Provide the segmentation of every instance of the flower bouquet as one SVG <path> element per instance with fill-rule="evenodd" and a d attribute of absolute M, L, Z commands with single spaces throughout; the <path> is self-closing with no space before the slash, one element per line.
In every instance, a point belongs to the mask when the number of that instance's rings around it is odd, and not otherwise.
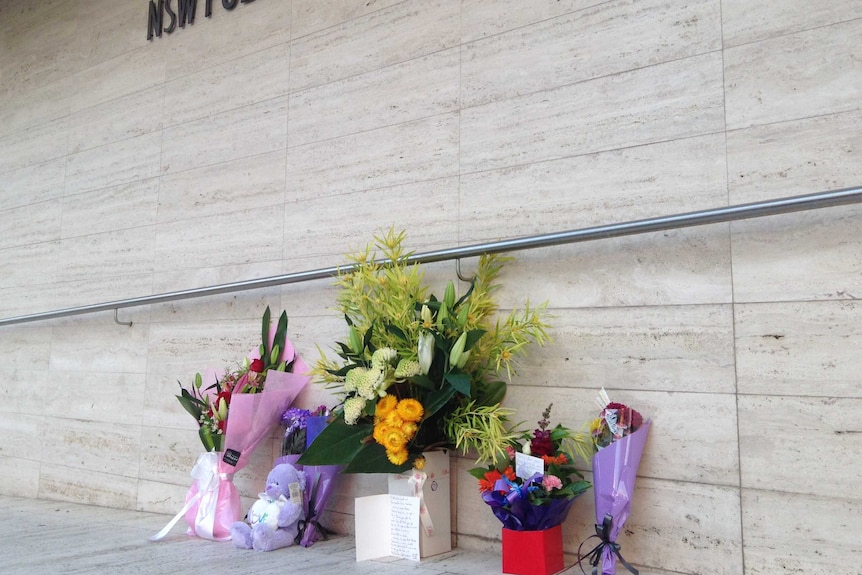
<path fill-rule="evenodd" d="M 516 357 L 525 352 L 530 344 L 546 342 L 545 306 L 525 309 L 493 322 L 497 306 L 491 295 L 500 286 L 495 282 L 507 258 L 493 255 L 481 257 L 469 289 L 459 297 L 451 281 L 440 300 L 430 292 L 419 264 L 411 264 L 402 244 L 405 235 L 391 230 L 384 236 L 375 238 L 377 248 L 382 250 L 385 260 L 375 260 L 370 247 L 351 258 L 355 265 L 338 277 L 338 308 L 347 322 L 347 341 L 337 343 L 337 361 L 323 355 L 311 372 L 341 398 L 335 417 L 299 460 L 305 465 L 342 464 L 346 473 L 398 473 L 414 468 L 417 460 L 425 461 L 425 452 L 447 448 L 475 449 L 486 460 L 493 460 L 503 449 L 504 422 L 509 412 L 500 406 L 507 384 L 496 375 L 503 370 L 511 377 Z M 449 485 L 448 468 L 445 464 L 445 485 Z"/>
<path fill-rule="evenodd" d="M 524 575 L 547 575 L 564 569 L 561 528 L 575 499 L 591 486 L 574 467 L 572 453 L 577 451 L 575 443 L 584 439 L 561 425 L 549 430 L 551 405 L 545 411 L 531 437 L 525 433 L 521 449 L 516 449 L 517 444 L 506 446 L 506 456 L 493 465 L 469 470 L 479 481 L 479 488 L 483 498 L 503 525 L 503 572 Z"/>
<path fill-rule="evenodd" d="M 592 574 L 615 575 L 617 559 L 633 574 L 637 575 L 638 571 L 622 558 L 617 538 L 629 516 L 638 467 L 651 424 L 650 420 L 644 421 L 640 413 L 624 404 L 611 402 L 606 392 L 603 388 L 596 400 L 601 410 L 599 416 L 590 425 L 591 440 L 588 444 L 593 453 L 592 460 L 596 517 L 596 536 L 601 541 L 585 555 L 578 554 L 580 560 L 588 559 L 593 568 Z"/>
<path fill-rule="evenodd" d="M 340 465 L 303 466 L 296 462 L 325 426 L 330 411 L 324 405 L 312 411 L 292 407 L 286 410 L 281 419 L 282 424 L 285 428 L 282 443 L 281 455 L 275 463 L 291 463 L 305 474 L 309 495 L 304 501 L 303 515 L 299 522 L 299 530 L 295 543 L 308 547 L 321 538 L 326 539 L 331 532 L 319 523 L 335 485 L 337 476 L 341 469 Z"/>
<path fill-rule="evenodd" d="M 262 320 L 262 342 L 258 350 L 243 361 L 238 368 L 220 373 L 213 369 L 206 370 L 204 375 L 196 374 L 193 385 L 188 389 L 182 386 L 177 398 L 184 409 L 194 417 L 199 426 L 199 436 L 205 451 L 198 459 L 191 473 L 194 480 L 187 494 L 185 507 L 152 541 L 163 538 L 180 517 L 184 515 L 189 528 L 187 534 L 218 541 L 230 540 L 230 526 L 242 517 L 240 497 L 232 481 L 234 473 L 246 465 L 251 454 L 278 421 L 280 416 L 310 380 L 305 374 L 308 368 L 286 337 L 287 317 L 283 311 L 275 328 L 270 327 L 270 311 L 267 307 Z"/>

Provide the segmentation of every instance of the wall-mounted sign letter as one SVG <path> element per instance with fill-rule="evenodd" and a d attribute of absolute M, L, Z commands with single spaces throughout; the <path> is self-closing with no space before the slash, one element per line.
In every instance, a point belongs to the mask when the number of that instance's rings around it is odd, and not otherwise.
<path fill-rule="evenodd" d="M 150 0 L 149 4 L 147 40 L 151 41 L 154 35 L 161 37 L 162 33 L 163 0 L 158 0 L 158 5 L 154 0 Z"/>
<path fill-rule="evenodd" d="M 179 26 L 184 28 L 186 23 L 193 24 L 196 12 L 196 6 L 197 0 L 178 0 L 178 12 Z"/>
<path fill-rule="evenodd" d="M 238 0 L 222 0 L 223 7 L 228 10 L 232 10 L 237 6 Z"/>
<path fill-rule="evenodd" d="M 164 7 L 170 18 L 170 24 L 164 29 L 169 35 L 175 31 L 177 23 L 176 13 L 173 10 L 170 4 L 171 0 L 164 0 Z"/>

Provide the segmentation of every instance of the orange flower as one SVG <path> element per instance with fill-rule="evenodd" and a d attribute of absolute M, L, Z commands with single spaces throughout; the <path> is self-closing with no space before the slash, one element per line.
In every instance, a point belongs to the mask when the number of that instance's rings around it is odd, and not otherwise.
<path fill-rule="evenodd" d="M 404 450 L 406 453 L 406 446 L 408 439 L 398 428 L 388 427 L 383 434 L 382 440 L 383 438 L 382 444 L 388 452 L 392 452 Z"/>
<path fill-rule="evenodd" d="M 504 476 L 511 481 L 514 481 L 516 477 L 515 473 L 511 466 L 508 466 L 502 473 L 496 469 L 486 472 L 483 479 L 479 479 L 479 486 L 480 492 L 493 491 L 496 482 Z"/>
<path fill-rule="evenodd" d="M 387 395 L 380 399 L 377 404 L 375 412 L 375 416 L 382 420 L 386 418 L 387 415 L 394 410 L 398 401 L 396 397 L 391 395 Z"/>
<path fill-rule="evenodd" d="M 398 402 L 396 409 L 398 413 L 404 421 L 415 422 L 419 422 L 424 414 L 424 409 L 421 403 L 415 399 L 407 398 L 409 399 L 404 399 Z"/>
<path fill-rule="evenodd" d="M 556 456 L 550 456 L 548 455 L 542 456 L 545 466 L 552 465 L 564 465 L 568 463 L 568 460 L 565 454 L 561 453 L 560 455 Z"/>
<path fill-rule="evenodd" d="M 409 455 L 406 448 L 394 451 L 387 450 L 387 457 L 390 462 L 394 465 L 400 466 L 406 462 Z"/>

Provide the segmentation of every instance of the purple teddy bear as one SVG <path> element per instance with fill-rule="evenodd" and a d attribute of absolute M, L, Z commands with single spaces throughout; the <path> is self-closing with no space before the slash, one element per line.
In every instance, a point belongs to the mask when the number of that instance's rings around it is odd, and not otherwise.
<path fill-rule="evenodd" d="M 303 496 L 306 486 L 306 478 L 304 473 L 296 469 L 292 464 L 277 464 L 268 475 L 265 492 L 259 495 L 259 500 L 253 504 L 246 517 L 247 522 L 241 521 L 234 523 L 231 528 L 232 543 L 238 548 L 262 551 L 270 551 L 292 545 L 298 533 L 298 525 L 303 509 Z"/>

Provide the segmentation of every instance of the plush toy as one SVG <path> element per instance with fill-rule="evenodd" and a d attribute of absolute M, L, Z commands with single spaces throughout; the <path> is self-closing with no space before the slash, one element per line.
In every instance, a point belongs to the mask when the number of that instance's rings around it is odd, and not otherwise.
<path fill-rule="evenodd" d="M 275 465 L 267 478 L 265 493 L 259 493 L 259 500 L 254 503 L 246 517 L 246 521 L 235 522 L 231 528 L 231 538 L 236 548 L 251 549 L 262 551 L 269 551 L 292 545 L 298 533 L 298 523 L 303 511 L 302 499 L 306 486 L 306 475 L 289 463 Z"/>

